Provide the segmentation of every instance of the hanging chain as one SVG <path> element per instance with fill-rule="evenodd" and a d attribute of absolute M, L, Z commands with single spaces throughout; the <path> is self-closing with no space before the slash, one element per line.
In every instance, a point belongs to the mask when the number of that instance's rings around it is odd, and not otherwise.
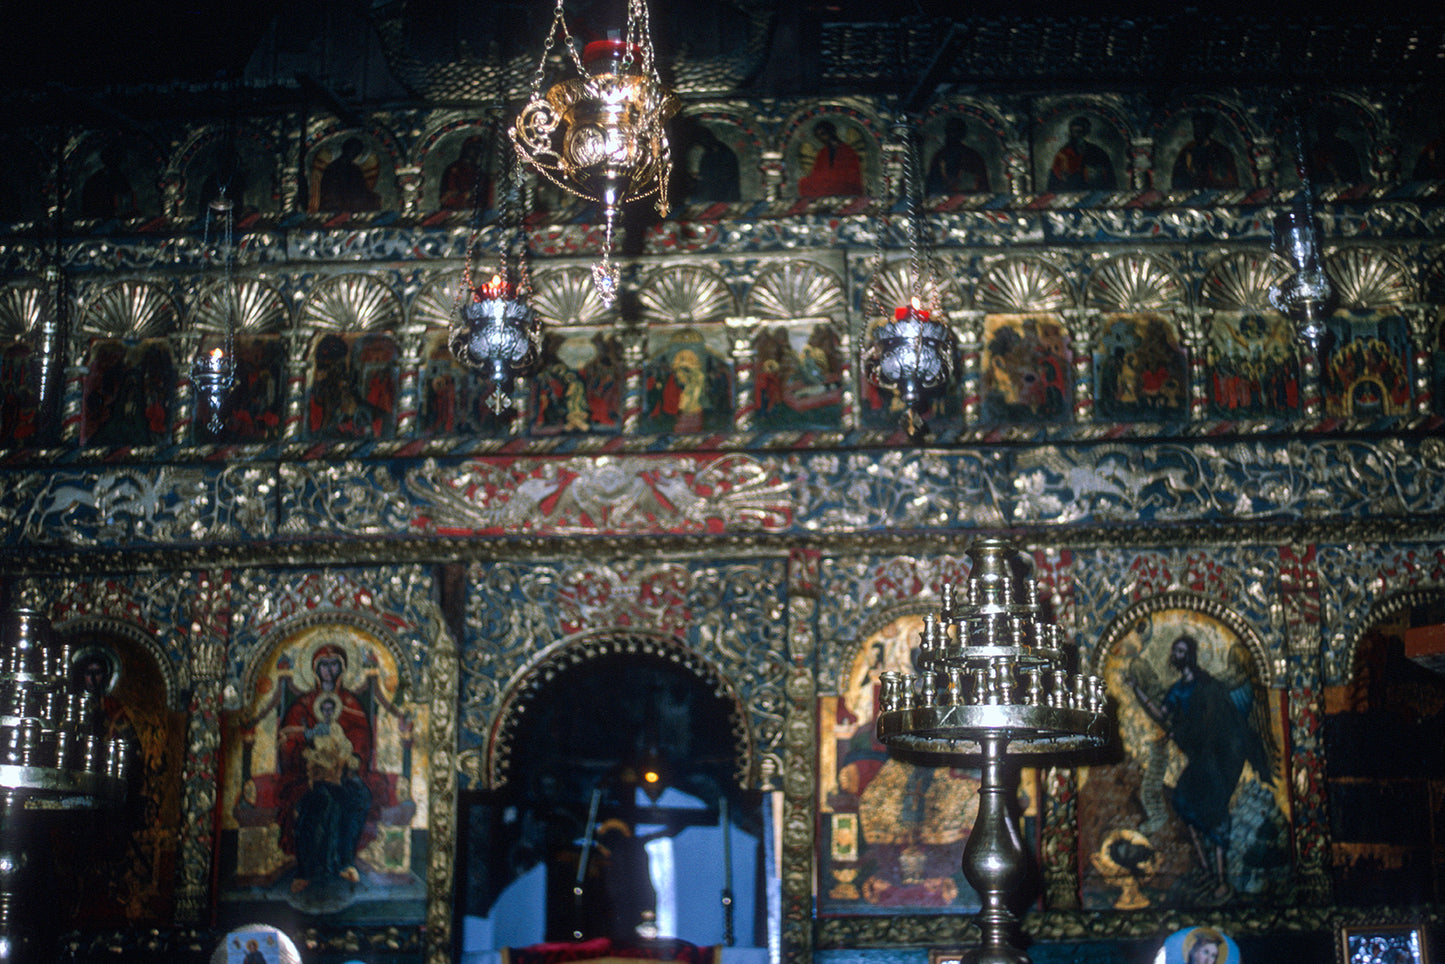
<path fill-rule="evenodd" d="M 918 299 L 919 305 L 934 314 L 938 313 L 941 297 L 941 285 L 932 257 L 931 238 L 927 235 L 921 165 L 914 136 L 910 128 L 904 127 L 904 180 L 903 191 L 909 226 L 910 271 L 913 297 Z"/>

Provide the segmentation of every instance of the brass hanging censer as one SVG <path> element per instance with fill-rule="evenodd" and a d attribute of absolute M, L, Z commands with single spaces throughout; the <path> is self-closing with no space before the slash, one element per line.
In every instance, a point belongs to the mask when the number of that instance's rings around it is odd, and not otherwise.
<path fill-rule="evenodd" d="M 611 257 L 617 217 L 622 203 L 656 194 L 658 214 L 667 214 L 671 156 L 664 125 L 680 106 L 675 96 L 662 83 L 656 71 L 647 10 L 642 0 L 628 0 L 625 28 L 606 39 L 589 42 L 581 52 L 566 26 L 562 0 L 557 0 L 554 17 L 531 88 L 529 99 L 509 131 L 519 155 L 544 176 L 570 194 L 603 204 L 605 234 L 602 260 L 593 267 L 593 279 L 605 304 L 613 304 L 621 280 Z M 558 82 L 542 92 L 548 57 L 560 36 L 578 75 Z"/>

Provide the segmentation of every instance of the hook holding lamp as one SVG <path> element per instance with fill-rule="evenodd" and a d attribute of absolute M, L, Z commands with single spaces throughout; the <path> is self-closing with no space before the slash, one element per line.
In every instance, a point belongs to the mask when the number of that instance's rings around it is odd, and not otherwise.
<path fill-rule="evenodd" d="M 554 16 L 531 87 L 529 99 L 509 131 L 519 156 L 564 191 L 603 204 L 605 234 L 602 260 L 593 266 L 593 279 L 605 304 L 612 305 L 617 296 L 621 278 L 611 258 L 617 215 L 623 203 L 656 194 L 658 214 L 666 215 L 672 164 L 665 123 L 680 108 L 677 98 L 662 84 L 655 65 L 647 10 L 643 0 L 628 0 L 625 29 L 587 44 L 580 53 L 566 26 L 562 0 L 557 0 Z M 543 92 L 542 83 L 549 55 L 558 36 L 567 49 L 578 76 L 559 81 Z"/>

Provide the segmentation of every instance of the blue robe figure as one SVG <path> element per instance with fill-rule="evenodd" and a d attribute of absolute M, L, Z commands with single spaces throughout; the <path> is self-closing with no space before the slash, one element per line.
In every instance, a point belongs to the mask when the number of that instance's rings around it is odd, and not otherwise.
<path fill-rule="evenodd" d="M 1149 696 L 1132 676 L 1129 682 L 1146 713 L 1159 724 L 1187 758 L 1170 800 L 1173 810 L 1186 827 L 1200 863 L 1213 882 L 1213 898 L 1223 901 L 1233 893 L 1226 868 L 1231 828 L 1230 803 L 1247 761 L 1266 785 L 1275 780 L 1275 755 L 1261 702 L 1256 702 L 1253 680 L 1246 679 L 1236 685 L 1218 679 L 1198 664 L 1198 641 L 1186 633 L 1172 642 L 1169 663 L 1180 675 L 1160 700 Z"/>

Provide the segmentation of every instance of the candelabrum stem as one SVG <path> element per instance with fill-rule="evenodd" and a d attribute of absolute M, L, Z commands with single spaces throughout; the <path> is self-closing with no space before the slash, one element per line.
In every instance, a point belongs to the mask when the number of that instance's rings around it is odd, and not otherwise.
<path fill-rule="evenodd" d="M 1010 895 L 1016 896 L 1025 877 L 1026 856 L 1013 810 L 1017 789 L 1017 770 L 1008 768 L 1005 762 L 1006 735 L 999 733 L 988 733 L 979 738 L 983 753 L 978 814 L 964 850 L 962 867 L 965 877 L 978 893 L 983 904 L 977 916 L 983 939 L 980 946 L 963 959 L 970 964 L 1030 964 L 1028 955 L 1010 943 L 1018 921 L 1008 906 Z"/>

